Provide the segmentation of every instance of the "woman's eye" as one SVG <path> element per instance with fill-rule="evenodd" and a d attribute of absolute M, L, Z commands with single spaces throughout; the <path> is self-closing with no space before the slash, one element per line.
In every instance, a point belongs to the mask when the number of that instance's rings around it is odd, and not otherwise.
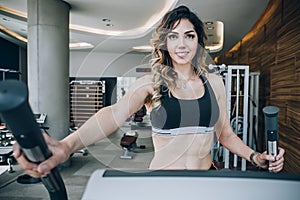
<path fill-rule="evenodd" d="M 170 34 L 169 36 L 168 34 L 168 38 L 171 40 L 175 40 L 179 37 L 178 36 L 174 34 Z"/>
<path fill-rule="evenodd" d="M 186 38 L 192 40 L 195 38 L 195 35 L 193 34 L 188 34 L 187 33 Z"/>

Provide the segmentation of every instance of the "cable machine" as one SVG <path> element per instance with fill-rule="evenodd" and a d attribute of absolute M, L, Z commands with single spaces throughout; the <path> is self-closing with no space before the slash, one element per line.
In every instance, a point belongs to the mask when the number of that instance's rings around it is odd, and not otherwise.
<path fill-rule="evenodd" d="M 259 73 L 249 73 L 249 66 L 245 65 L 210 65 L 209 69 L 214 71 L 223 78 L 225 84 L 226 90 L 226 106 L 230 123 L 232 129 L 243 141 L 246 144 L 255 150 L 257 145 L 256 141 L 258 129 L 258 103 L 259 80 Z M 220 146 L 219 142 L 214 144 L 214 150 L 218 148 L 218 155 L 223 156 L 224 166 L 225 169 L 229 169 L 231 154 L 227 149 Z M 238 168 L 238 156 L 234 154 L 233 157 L 233 168 Z M 241 170 L 244 171 L 246 170 L 246 160 L 241 158 Z M 213 150 L 212 152 L 213 160 L 215 158 Z"/>

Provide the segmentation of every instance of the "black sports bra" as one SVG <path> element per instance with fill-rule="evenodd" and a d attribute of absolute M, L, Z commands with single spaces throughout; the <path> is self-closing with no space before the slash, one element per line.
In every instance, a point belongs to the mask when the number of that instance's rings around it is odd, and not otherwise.
<path fill-rule="evenodd" d="M 212 89 L 210 84 L 204 76 L 200 76 L 204 84 L 205 91 L 203 96 L 197 99 L 189 100 L 176 98 L 171 93 L 170 97 L 165 86 L 161 86 L 160 91 L 162 95 L 161 99 L 161 105 L 158 107 L 153 109 L 150 114 L 150 118 L 153 132 L 160 134 L 185 134 L 185 132 L 190 133 L 198 133 L 209 132 L 213 131 L 213 127 L 217 121 L 219 116 L 219 109 L 215 95 Z"/>

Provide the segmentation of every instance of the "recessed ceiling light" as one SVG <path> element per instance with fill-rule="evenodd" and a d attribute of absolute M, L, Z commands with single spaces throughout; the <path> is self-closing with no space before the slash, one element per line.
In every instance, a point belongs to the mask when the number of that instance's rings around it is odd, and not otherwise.
<path fill-rule="evenodd" d="M 103 18 L 102 21 L 105 22 L 110 22 L 112 21 L 108 18 Z"/>
<path fill-rule="evenodd" d="M 10 21 L 10 20 L 4 17 L 1 19 L 4 21 Z"/>
<path fill-rule="evenodd" d="M 105 26 L 110 27 L 115 26 L 111 23 L 111 19 L 107 18 L 102 18 L 102 22 L 105 23 Z"/>
<path fill-rule="evenodd" d="M 86 49 L 90 49 L 94 47 L 95 46 L 91 44 L 86 42 L 72 42 L 74 43 L 69 43 L 69 48 L 72 50 Z"/>
<path fill-rule="evenodd" d="M 153 49 L 153 47 L 149 45 L 143 45 L 141 46 L 135 46 L 130 49 L 130 50 L 140 52 L 151 52 Z"/>

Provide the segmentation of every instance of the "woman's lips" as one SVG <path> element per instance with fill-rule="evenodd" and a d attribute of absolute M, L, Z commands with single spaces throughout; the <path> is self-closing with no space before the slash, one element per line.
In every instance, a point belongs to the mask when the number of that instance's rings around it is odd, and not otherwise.
<path fill-rule="evenodd" d="M 185 51 L 183 52 L 176 52 L 176 55 L 180 57 L 184 57 L 190 52 Z"/>

